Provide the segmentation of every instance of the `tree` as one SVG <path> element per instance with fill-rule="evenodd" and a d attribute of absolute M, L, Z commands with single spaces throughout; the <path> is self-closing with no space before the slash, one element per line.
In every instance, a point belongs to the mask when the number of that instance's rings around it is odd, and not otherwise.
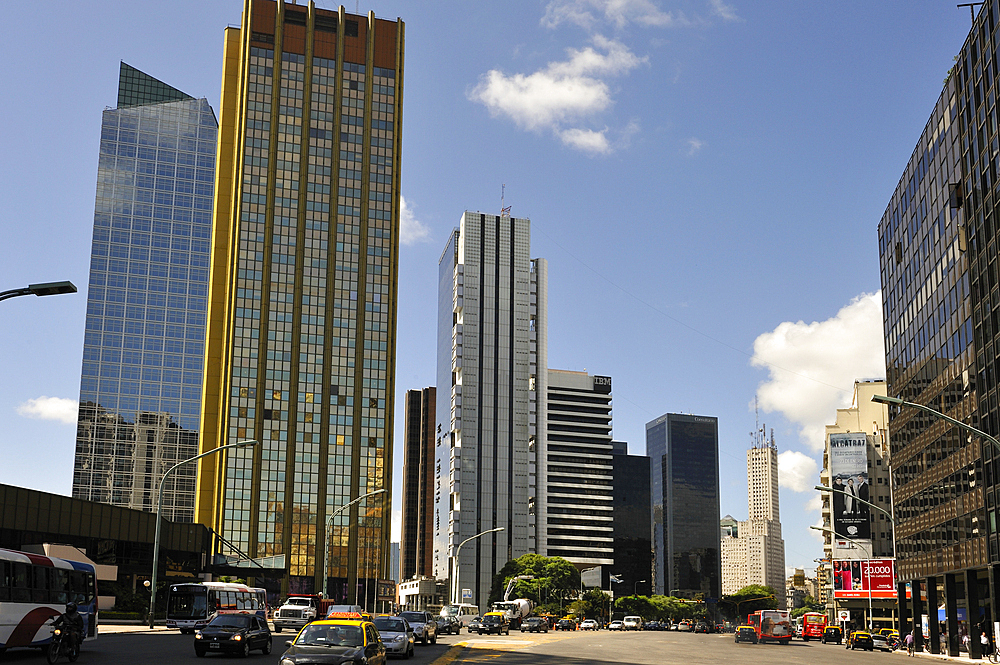
<path fill-rule="evenodd" d="M 547 557 L 533 553 L 529 553 L 508 562 L 494 577 L 488 602 L 492 604 L 502 600 L 508 582 L 513 578 L 524 575 L 532 575 L 531 579 L 517 581 L 510 598 L 526 598 L 540 605 L 548 601 L 559 601 L 578 595 L 580 590 L 580 575 L 576 567 L 562 557 Z"/>
<path fill-rule="evenodd" d="M 790 618 L 796 618 L 808 612 L 823 612 L 825 609 L 825 605 L 819 602 L 814 597 L 808 595 L 803 598 L 803 606 L 799 608 L 796 608 L 790 612 Z"/>
<path fill-rule="evenodd" d="M 725 616 L 732 620 L 743 621 L 746 616 L 762 609 L 777 609 L 777 603 L 773 590 L 770 586 L 750 585 L 741 589 L 734 594 L 723 596 L 719 602 Z"/>

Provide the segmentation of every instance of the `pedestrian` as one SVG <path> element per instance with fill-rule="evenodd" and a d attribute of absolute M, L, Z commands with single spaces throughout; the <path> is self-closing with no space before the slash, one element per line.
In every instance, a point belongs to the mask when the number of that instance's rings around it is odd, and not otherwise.
<path fill-rule="evenodd" d="M 908 656 L 913 656 L 914 646 L 914 635 L 912 631 L 911 633 L 907 634 L 905 638 L 905 642 Z"/>

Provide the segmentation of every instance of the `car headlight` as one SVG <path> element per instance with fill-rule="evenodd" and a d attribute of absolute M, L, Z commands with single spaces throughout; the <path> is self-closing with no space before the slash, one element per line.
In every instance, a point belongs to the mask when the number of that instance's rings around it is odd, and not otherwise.
<path fill-rule="evenodd" d="M 195 635 L 195 639 L 198 640 L 203 639 L 203 635 L 201 631 L 197 631 Z"/>
<path fill-rule="evenodd" d="M 61 630 L 60 629 L 56 629 L 53 631 L 55 636 L 56 634 L 57 636 L 61 634 Z"/>
<path fill-rule="evenodd" d="M 284 658 L 280 661 L 279 665 L 295 665 L 295 661 L 289 658 Z"/>
<path fill-rule="evenodd" d="M 244 637 L 240 634 L 237 634 L 230 638 L 234 641 L 241 641 L 243 638 Z"/>

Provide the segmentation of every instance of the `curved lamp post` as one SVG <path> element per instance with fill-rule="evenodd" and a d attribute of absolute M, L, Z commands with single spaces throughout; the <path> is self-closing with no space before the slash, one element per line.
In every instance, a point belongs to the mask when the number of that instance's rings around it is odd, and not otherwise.
<path fill-rule="evenodd" d="M 490 533 L 503 531 L 505 527 L 497 527 L 497 528 L 486 530 L 468 538 L 461 542 L 456 548 L 454 555 L 453 578 L 454 576 L 452 595 L 452 604 L 459 604 L 458 596 L 459 578 L 458 571 L 460 550 L 466 543 Z"/>
<path fill-rule="evenodd" d="M 154 626 L 156 592 L 159 552 L 159 545 L 161 529 L 161 517 L 164 482 L 170 474 L 181 466 L 206 456 L 214 454 L 229 448 L 241 448 L 255 446 L 260 442 L 256 440 L 246 440 L 221 446 L 174 464 L 164 473 L 159 482 L 154 543 L 153 564 L 150 591 L 151 595 L 149 617 L 149 626 L 151 630 Z"/>
<path fill-rule="evenodd" d="M 872 396 L 871 401 L 884 404 L 910 407 L 924 412 L 934 417 L 950 423 L 962 429 L 987 440 L 1000 452 L 1000 440 L 990 435 L 985 432 L 963 422 L 950 417 L 932 408 L 919 404 L 902 400 L 902 399 L 877 394 Z"/>
<path fill-rule="evenodd" d="M 71 293 L 75 293 L 79 290 L 71 281 L 61 281 L 57 282 L 33 284 L 23 288 L 13 289 L 0 292 L 0 301 L 15 297 L 29 295 L 44 296 Z"/>
<path fill-rule="evenodd" d="M 332 523 L 334 518 L 344 510 L 368 497 L 386 492 L 387 490 L 383 488 L 366 493 L 339 507 L 331 514 L 327 522 L 326 538 L 325 543 L 323 573 L 326 584 L 324 584 L 326 597 L 330 598 L 328 569 L 329 571 L 329 554 L 331 545 L 330 540 L 330 534 L 332 530 Z"/>

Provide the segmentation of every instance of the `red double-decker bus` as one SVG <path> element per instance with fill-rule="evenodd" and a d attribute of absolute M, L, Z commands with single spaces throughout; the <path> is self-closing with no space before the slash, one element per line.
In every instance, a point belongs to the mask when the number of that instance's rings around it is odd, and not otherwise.
<path fill-rule="evenodd" d="M 786 644 L 790 643 L 794 630 L 789 618 L 789 613 L 784 610 L 759 610 L 748 616 L 749 625 L 753 626 L 757 634 L 759 643 L 772 642 Z"/>
<path fill-rule="evenodd" d="M 807 641 L 812 638 L 820 639 L 822 636 L 828 621 L 827 615 L 823 613 L 809 612 L 802 615 L 802 640 Z"/>

